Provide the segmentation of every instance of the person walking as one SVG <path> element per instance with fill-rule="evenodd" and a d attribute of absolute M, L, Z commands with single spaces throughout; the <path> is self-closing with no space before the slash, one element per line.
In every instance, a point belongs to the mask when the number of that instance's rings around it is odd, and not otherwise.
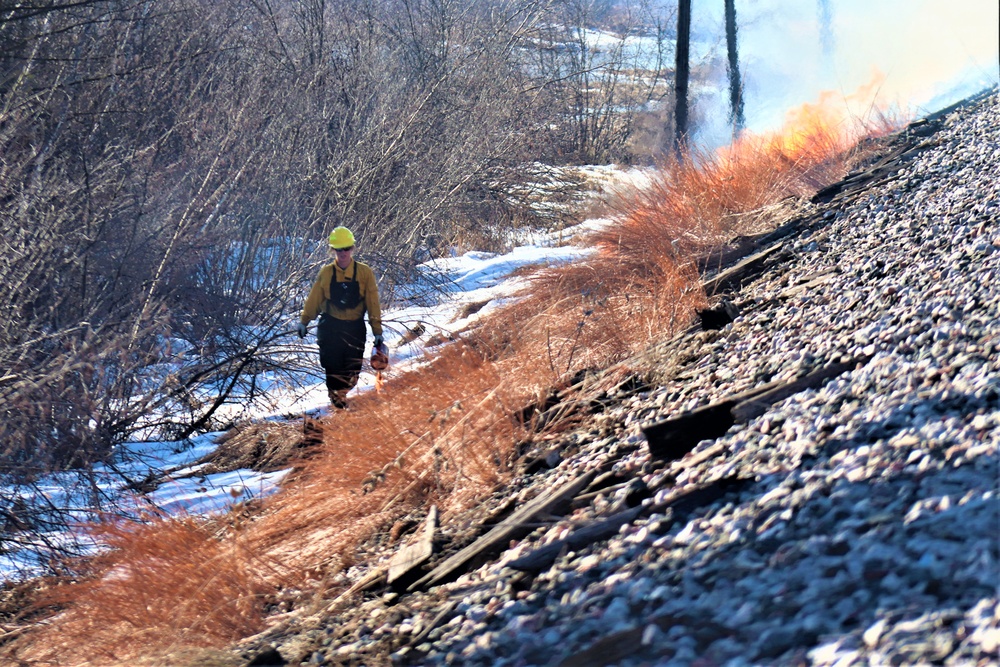
<path fill-rule="evenodd" d="M 335 255 L 335 261 L 322 267 L 311 289 L 301 313 L 298 334 L 301 339 L 306 336 L 308 324 L 319 315 L 319 322 L 316 335 L 321 365 L 324 369 L 330 402 L 334 408 L 347 408 L 346 395 L 357 383 L 362 366 L 366 336 L 364 316 L 367 311 L 376 349 L 384 349 L 379 296 L 374 272 L 368 265 L 354 260 L 355 237 L 347 227 L 337 226 L 329 236 L 329 244 Z"/>

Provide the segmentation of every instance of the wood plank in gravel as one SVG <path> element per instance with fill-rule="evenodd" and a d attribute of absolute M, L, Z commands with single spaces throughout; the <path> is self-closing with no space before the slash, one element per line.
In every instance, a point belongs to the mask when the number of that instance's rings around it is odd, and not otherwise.
<path fill-rule="evenodd" d="M 519 509 L 514 511 L 510 516 L 474 542 L 448 558 L 423 577 L 409 587 L 408 591 L 423 590 L 453 580 L 481 561 L 494 557 L 507 548 L 510 541 L 524 536 L 533 529 L 530 524 L 538 517 L 544 515 L 559 515 L 564 507 L 568 507 L 571 499 L 588 486 L 596 474 L 593 470 L 584 473 L 566 482 L 550 492 L 543 492 Z"/>
<path fill-rule="evenodd" d="M 576 509 L 589 506 L 599 495 L 609 496 L 626 487 L 631 483 L 631 476 L 628 480 L 605 486 L 594 490 L 589 490 L 595 486 L 593 485 L 583 493 L 575 497 L 572 502 L 572 508 Z M 620 479 L 616 476 L 615 479 Z"/>
<path fill-rule="evenodd" d="M 385 568 L 376 568 L 363 577 L 336 598 L 327 604 L 323 613 L 328 614 L 332 614 L 339 610 L 340 606 L 350 600 L 354 595 L 371 589 L 384 583 L 386 574 Z"/>
<path fill-rule="evenodd" d="M 540 572 L 550 567 L 564 551 L 579 549 L 595 542 L 608 539 L 619 532 L 621 526 L 631 523 L 639 517 L 656 512 L 669 513 L 670 521 L 684 520 L 693 512 L 720 499 L 730 492 L 741 490 L 757 482 L 754 478 L 740 475 L 730 475 L 713 480 L 704 484 L 678 490 L 664 501 L 646 506 L 639 505 L 593 521 L 578 528 L 564 538 L 552 542 L 505 564 L 512 569 L 525 572 Z M 712 447 L 712 453 L 720 453 L 721 448 Z"/>
<path fill-rule="evenodd" d="M 404 582 L 419 568 L 430 559 L 434 552 L 434 538 L 438 525 L 438 511 L 436 506 L 432 506 L 424 523 L 422 529 L 414 539 L 401 548 L 390 560 L 387 576 L 387 584 L 397 587 L 401 587 L 400 582 Z"/>
<path fill-rule="evenodd" d="M 595 542 L 607 539 L 618 533 L 621 526 L 630 523 L 643 512 L 643 506 L 637 506 L 602 519 L 598 519 L 575 530 L 566 537 L 552 542 L 506 564 L 510 568 L 521 571 L 540 572 L 550 567 L 564 550 L 579 549 Z"/>
<path fill-rule="evenodd" d="M 703 483 L 679 489 L 672 495 L 660 502 L 649 505 L 644 508 L 647 514 L 670 512 L 670 522 L 684 521 L 694 512 L 719 500 L 729 493 L 734 492 L 741 492 L 756 483 L 755 478 L 740 474 L 731 474 Z"/>
<path fill-rule="evenodd" d="M 852 360 L 845 362 L 829 364 L 795 380 L 779 385 L 757 394 L 747 400 L 740 402 L 731 409 L 735 423 L 744 423 L 765 413 L 770 406 L 801 391 L 818 388 L 827 381 L 853 369 L 860 363 L 866 363 L 866 360 Z"/>
<path fill-rule="evenodd" d="M 642 639 L 645 633 L 645 626 L 639 626 L 620 631 L 601 638 L 586 648 L 571 655 L 560 662 L 558 667 L 602 667 L 615 664 L 635 654 L 642 646 Z"/>
<path fill-rule="evenodd" d="M 747 257 L 731 267 L 721 272 L 713 278 L 703 282 L 703 287 L 706 293 L 710 295 L 731 289 L 738 289 L 751 277 L 756 275 L 762 271 L 767 260 L 785 250 L 784 244 L 776 244 Z"/>
<path fill-rule="evenodd" d="M 673 461 L 682 458 L 694 449 L 700 441 L 722 437 L 735 423 L 732 414 L 732 409 L 738 402 L 731 399 L 711 404 L 647 426 L 643 430 L 651 456 L 658 460 Z"/>
<path fill-rule="evenodd" d="M 648 619 L 645 623 L 601 637 L 584 649 L 568 656 L 559 663 L 557 667 L 602 667 L 606 665 L 617 664 L 623 660 L 640 652 L 646 648 L 642 640 L 648 628 L 653 625 L 665 632 L 678 625 L 691 625 L 697 623 L 705 631 L 722 637 L 732 633 L 731 628 L 712 622 L 706 622 L 702 619 L 696 620 L 687 614 L 683 615 L 661 614 Z M 672 657 L 672 650 L 668 649 L 666 653 L 661 652 L 660 658 Z"/>
<path fill-rule="evenodd" d="M 788 299 L 826 283 L 841 273 L 839 267 L 811 275 L 807 280 L 799 284 L 790 287 L 784 290 L 778 297 L 782 299 Z"/>
<path fill-rule="evenodd" d="M 455 609 L 459 605 L 459 600 L 449 600 L 443 603 L 430 623 L 426 625 L 422 631 L 408 642 L 408 646 L 415 647 L 426 641 L 433 630 L 441 626 L 444 622 L 450 618 Z"/>
<path fill-rule="evenodd" d="M 770 406 L 804 390 L 817 388 L 829 380 L 855 368 L 860 364 L 868 363 L 866 359 L 852 360 L 846 362 L 834 363 L 822 367 L 794 380 L 772 382 L 711 404 L 646 426 L 643 431 L 650 453 L 656 460 L 671 461 L 678 460 L 691 452 L 701 441 L 721 438 L 734 424 L 744 423 L 766 412 Z"/>

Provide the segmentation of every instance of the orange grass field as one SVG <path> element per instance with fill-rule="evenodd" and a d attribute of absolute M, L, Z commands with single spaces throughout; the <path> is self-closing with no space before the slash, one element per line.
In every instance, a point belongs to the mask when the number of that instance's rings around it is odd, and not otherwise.
<path fill-rule="evenodd" d="M 322 441 L 295 468 L 280 492 L 252 511 L 219 518 L 154 519 L 146 523 L 111 523 L 93 527 L 111 548 L 97 558 L 65 565 L 70 575 L 41 594 L 33 624 L 0 648 L 0 660 L 24 664 L 127 664 L 143 656 L 170 665 L 172 654 L 195 647 L 221 647 L 264 629 L 275 600 L 290 587 L 299 591 L 296 605 L 322 609 L 351 585 L 343 571 L 360 560 L 374 539 L 388 540 L 396 522 L 435 503 L 444 521 L 488 495 L 509 480 L 518 444 L 568 426 L 548 423 L 544 433 L 524 417 L 525 409 L 584 369 L 601 369 L 626 359 L 689 325 L 695 309 L 708 303 L 700 286 L 699 259 L 739 235 L 761 232 L 779 223 L 771 208 L 788 198 L 801 198 L 840 178 L 859 156 L 853 148 L 862 134 L 841 132 L 812 113 L 810 121 L 774 138 L 746 137 L 722 152 L 664 165 L 649 189 L 618 194 L 618 223 L 583 241 L 599 250 L 586 261 L 538 272 L 520 300 L 492 315 L 460 341 L 443 346 L 421 370 L 390 377 L 380 396 L 372 392 L 354 399 L 351 410 L 324 420 Z"/>

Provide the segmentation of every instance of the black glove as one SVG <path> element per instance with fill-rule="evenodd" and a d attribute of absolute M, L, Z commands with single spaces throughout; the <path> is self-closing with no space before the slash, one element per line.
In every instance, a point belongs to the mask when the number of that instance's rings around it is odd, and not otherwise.
<path fill-rule="evenodd" d="M 297 330 L 298 335 L 300 339 L 304 339 L 307 333 L 307 324 L 299 323 Z"/>
<path fill-rule="evenodd" d="M 377 348 L 383 345 L 384 341 L 383 342 L 383 337 L 380 335 L 376 335 L 374 338 L 374 347 Z"/>

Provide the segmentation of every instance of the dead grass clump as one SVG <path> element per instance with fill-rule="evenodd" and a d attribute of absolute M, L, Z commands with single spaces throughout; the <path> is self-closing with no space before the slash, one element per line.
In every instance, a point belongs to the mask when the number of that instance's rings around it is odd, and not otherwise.
<path fill-rule="evenodd" d="M 507 475 L 514 443 L 523 437 L 524 427 L 510 416 L 526 400 L 524 385 L 500 374 L 497 368 L 471 347 L 459 344 L 444 349 L 425 370 L 394 378 L 386 395 L 367 394 L 354 399 L 351 410 L 337 413 L 324 423 L 323 443 L 302 462 L 282 493 L 268 501 L 262 515 L 248 525 L 230 526 L 217 538 L 208 524 L 194 520 L 158 521 L 146 527 L 119 523 L 104 527 L 101 537 L 113 550 L 81 565 L 82 582 L 64 586 L 46 602 L 64 604 L 67 610 L 33 633 L 19 654 L 42 664 L 58 655 L 66 663 L 76 659 L 68 647 L 80 646 L 80 656 L 100 654 L 106 662 L 173 650 L 177 646 L 218 646 L 261 629 L 265 600 L 286 582 L 294 581 L 304 588 L 310 579 L 317 601 L 350 585 L 340 573 L 364 555 L 358 551 L 399 520 L 429 502 L 437 503 L 444 514 L 468 507 L 472 501 L 492 491 Z"/>
<path fill-rule="evenodd" d="M 181 647 L 207 647 L 221 645 L 262 630 L 266 598 L 275 589 L 265 576 L 275 568 L 236 534 L 225 540 L 216 539 L 209 524 L 193 517 L 148 523 L 116 522 L 101 526 L 98 537 L 110 546 L 110 551 L 73 565 L 78 569 L 74 580 L 46 591 L 38 604 L 66 608 L 36 632 L 30 645 L 15 645 L 11 657 L 34 664 L 110 664 Z"/>
<path fill-rule="evenodd" d="M 658 274 L 665 262 L 682 266 L 739 236 L 764 232 L 776 226 L 775 206 L 784 199 L 809 197 L 822 187 L 836 181 L 864 157 L 860 137 L 884 134 L 897 125 L 890 116 L 880 115 L 867 124 L 833 125 L 822 109 L 806 105 L 796 113 L 783 133 L 767 136 L 746 135 L 730 147 L 712 154 L 697 153 L 682 162 L 668 161 L 646 188 L 623 192 L 617 206 L 621 223 L 589 239 L 609 252 L 611 261 L 626 261 L 633 269 Z"/>
<path fill-rule="evenodd" d="M 438 505 L 444 516 L 463 509 L 494 490 L 509 474 L 514 444 L 525 436 L 522 425 L 510 415 L 525 402 L 523 385 L 498 375 L 497 367 L 470 347 L 459 343 L 442 350 L 425 369 L 392 378 L 384 395 L 369 393 L 355 398 L 349 411 L 338 413 L 325 422 L 323 446 L 306 460 L 281 494 L 269 501 L 266 515 L 244 530 L 244 538 L 279 565 L 281 578 L 317 579 L 316 600 L 341 592 L 351 584 L 340 572 L 364 556 L 363 549 L 386 537 L 395 523 L 432 502 Z"/>
<path fill-rule="evenodd" d="M 687 322 L 693 310 L 704 298 L 690 287 L 696 275 L 685 275 L 685 268 L 666 261 L 654 275 L 644 266 L 637 272 L 636 267 L 601 254 L 588 260 L 543 271 L 534 277 L 524 299 L 492 315 L 471 340 L 495 361 L 505 374 L 523 381 L 533 381 L 536 389 L 559 385 L 582 369 L 601 368 L 634 354 L 651 339 L 669 334 Z"/>
<path fill-rule="evenodd" d="M 287 467 L 289 461 L 296 456 L 304 441 L 302 424 L 295 422 L 264 422 L 240 424 L 235 426 L 219 439 L 216 450 L 202 461 L 205 465 L 198 470 L 198 476 L 240 469 L 251 469 L 267 472 L 278 470 Z"/>
<path fill-rule="evenodd" d="M 480 301 L 472 302 L 464 305 L 455 316 L 452 321 L 456 321 L 468 318 L 477 313 L 483 308 L 490 303 L 490 300 L 482 300 Z"/>
<path fill-rule="evenodd" d="M 888 116 L 879 116 L 874 123 L 847 132 L 828 121 L 829 115 L 806 105 L 783 134 L 767 137 L 746 136 L 727 150 L 667 163 L 647 188 L 631 190 L 618 201 L 619 222 L 584 240 L 601 251 L 587 260 L 537 273 L 520 301 L 493 314 L 469 340 L 509 376 L 556 385 L 582 368 L 601 367 L 642 350 L 651 340 L 668 336 L 687 324 L 696 310 L 708 304 L 701 287 L 700 268 L 708 265 L 709 256 L 735 238 L 771 230 L 795 207 L 785 203 L 810 196 L 819 188 L 837 180 L 863 156 L 854 147 L 863 133 L 886 133 L 894 124 Z"/>

